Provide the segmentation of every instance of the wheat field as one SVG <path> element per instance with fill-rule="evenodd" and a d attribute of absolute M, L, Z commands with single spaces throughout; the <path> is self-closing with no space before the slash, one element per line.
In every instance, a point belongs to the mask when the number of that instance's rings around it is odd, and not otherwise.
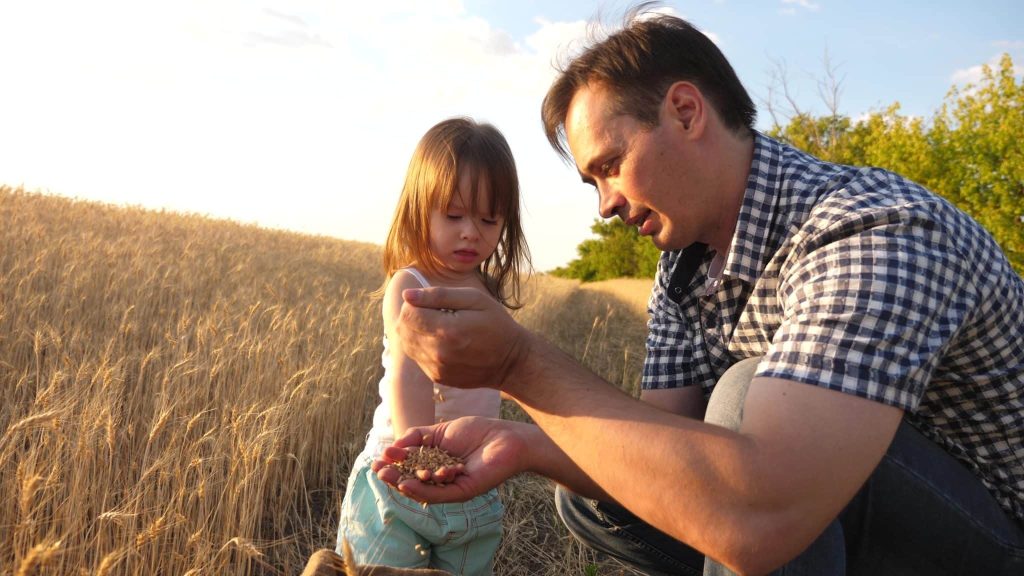
<path fill-rule="evenodd" d="M 333 546 L 347 471 L 369 426 L 380 372 L 380 306 L 369 295 L 381 282 L 379 246 L 278 231 L 194 215 L 150 211 L 66 199 L 0 186 L 0 459 L 0 574 L 297 575 L 313 550 Z M 526 286 L 526 305 L 516 317 L 617 385 L 635 394 L 643 355 L 644 317 L 631 300 L 609 292 L 581 289 L 578 283 L 537 275 Z M 505 535 L 495 568 L 498 575 L 620 574 L 621 569 L 578 547 L 555 517 L 549 481 L 523 474 L 501 487 L 506 508 Z M 513 404 L 503 406 L 504 418 L 525 418 Z"/>

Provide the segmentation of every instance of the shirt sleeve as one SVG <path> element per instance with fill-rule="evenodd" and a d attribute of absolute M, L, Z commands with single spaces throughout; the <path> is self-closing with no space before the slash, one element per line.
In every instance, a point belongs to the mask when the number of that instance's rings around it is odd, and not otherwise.
<path fill-rule="evenodd" d="M 918 407 L 926 386 L 950 342 L 968 314 L 971 289 L 970 272 L 955 248 L 953 235 L 930 218 L 928 206 L 891 206 L 864 213 L 854 212 L 837 219 L 824 229 L 801 231 L 794 255 L 781 271 L 779 290 L 782 320 L 757 375 L 801 381 L 871 399 L 912 412 Z"/>

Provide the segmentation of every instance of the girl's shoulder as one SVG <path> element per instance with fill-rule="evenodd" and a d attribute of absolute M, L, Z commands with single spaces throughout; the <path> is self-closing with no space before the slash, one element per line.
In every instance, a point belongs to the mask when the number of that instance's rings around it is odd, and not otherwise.
<path fill-rule="evenodd" d="M 467 276 L 463 278 L 451 278 L 434 276 L 414 266 L 408 266 L 397 270 L 392 275 L 385 290 L 385 298 L 389 294 L 412 288 L 428 288 L 435 287 L 458 288 L 473 288 L 494 297 L 495 292 L 494 287 L 490 286 L 487 278 L 480 275 Z"/>
<path fill-rule="evenodd" d="M 386 330 L 390 327 L 397 318 L 403 303 L 403 298 L 402 294 L 405 290 L 419 288 L 430 285 L 420 281 L 422 276 L 418 271 L 412 272 L 407 268 L 396 270 L 389 279 L 383 293 L 382 304 L 382 312 Z"/>
<path fill-rule="evenodd" d="M 388 280 L 383 292 L 384 305 L 386 314 L 389 304 L 398 310 L 402 303 L 402 292 L 407 289 L 426 288 L 440 285 L 436 280 L 415 266 L 406 266 L 395 271 Z"/>
<path fill-rule="evenodd" d="M 400 299 L 400 294 L 402 290 L 414 288 L 430 287 L 431 283 L 421 271 L 411 267 L 407 267 L 395 271 L 390 278 L 384 291 L 384 296 L 385 300 L 392 298 L 397 294 Z"/>
<path fill-rule="evenodd" d="M 428 276 L 414 266 L 408 266 L 397 270 L 392 277 L 392 281 L 398 276 L 406 276 L 415 279 L 420 285 L 420 287 L 430 287 L 433 283 L 426 277 Z"/>

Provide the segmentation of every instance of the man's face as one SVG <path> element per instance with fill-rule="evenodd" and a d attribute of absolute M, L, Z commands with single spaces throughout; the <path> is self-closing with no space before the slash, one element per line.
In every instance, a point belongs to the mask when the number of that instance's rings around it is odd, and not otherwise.
<path fill-rule="evenodd" d="M 565 124 L 567 143 L 584 182 L 594 185 L 599 193 L 599 212 L 604 219 L 617 215 L 630 226 L 637 226 L 640 235 L 649 236 L 660 250 L 680 249 L 700 239 L 702 211 L 708 209 L 700 197 L 686 164 L 687 150 L 685 139 L 669 118 L 664 118 L 655 128 L 649 129 L 631 116 L 615 114 L 604 88 L 592 85 L 580 89 L 571 102 Z"/>

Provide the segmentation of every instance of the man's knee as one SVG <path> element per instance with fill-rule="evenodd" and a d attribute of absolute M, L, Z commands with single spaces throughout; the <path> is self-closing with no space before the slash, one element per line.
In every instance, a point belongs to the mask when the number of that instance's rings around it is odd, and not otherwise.
<path fill-rule="evenodd" d="M 763 357 L 758 356 L 741 360 L 728 369 L 718 381 L 710 397 L 705 415 L 705 422 L 727 428 L 731 430 L 739 430 L 743 415 L 743 410 L 745 399 L 750 382 L 754 375 L 758 365 Z"/>
<path fill-rule="evenodd" d="M 658 575 L 671 574 L 699 574 L 704 562 L 702 554 L 649 525 L 618 504 L 588 499 L 558 486 L 555 496 L 556 508 L 567 529 L 581 542 L 588 547 L 604 553 L 646 574 Z"/>
<path fill-rule="evenodd" d="M 586 499 L 561 486 L 556 486 L 554 498 L 557 513 L 568 530 L 574 535 L 582 540 L 587 540 L 586 535 L 596 527 L 596 518 L 593 510 L 587 503 Z"/>

